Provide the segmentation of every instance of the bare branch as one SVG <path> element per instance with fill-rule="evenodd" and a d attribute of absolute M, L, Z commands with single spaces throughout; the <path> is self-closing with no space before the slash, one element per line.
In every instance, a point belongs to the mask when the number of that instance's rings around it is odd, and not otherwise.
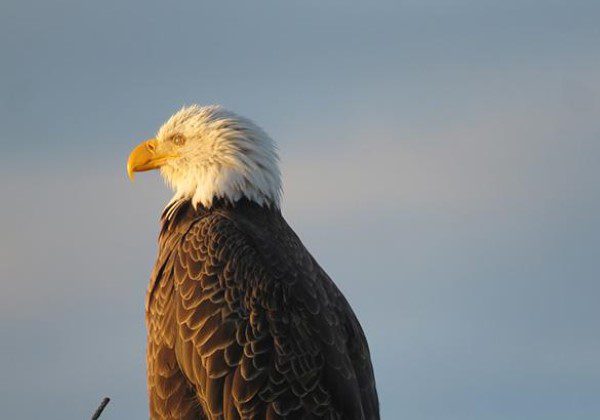
<path fill-rule="evenodd" d="M 102 401 L 97 409 L 93 415 L 91 419 L 92 420 L 98 420 L 103 411 L 109 402 L 111 398 L 105 397 Z"/>

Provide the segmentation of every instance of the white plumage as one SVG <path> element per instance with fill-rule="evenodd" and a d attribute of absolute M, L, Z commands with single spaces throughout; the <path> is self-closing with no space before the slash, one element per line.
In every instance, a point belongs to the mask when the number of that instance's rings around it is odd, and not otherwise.
<path fill-rule="evenodd" d="M 279 207 L 281 192 L 281 179 L 275 143 L 263 130 L 251 121 L 219 106 L 200 107 L 196 105 L 183 108 L 169 119 L 158 131 L 156 136 L 158 148 L 173 148 L 179 150 L 178 157 L 167 161 L 160 169 L 167 183 L 176 191 L 172 201 L 191 199 L 193 206 L 200 204 L 210 207 L 214 198 L 221 198 L 234 202 L 244 197 L 259 204 Z"/>

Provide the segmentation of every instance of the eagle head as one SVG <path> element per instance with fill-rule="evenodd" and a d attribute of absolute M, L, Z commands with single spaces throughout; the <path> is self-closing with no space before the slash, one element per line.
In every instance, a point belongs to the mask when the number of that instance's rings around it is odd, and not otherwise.
<path fill-rule="evenodd" d="M 190 200 L 195 207 L 199 204 L 209 208 L 215 199 L 223 199 L 233 203 L 242 198 L 246 198 L 261 205 L 279 207 L 281 191 L 281 180 L 275 143 L 263 130 L 251 121 L 219 106 L 210 106 L 202 107 L 194 105 L 183 108 L 168 119 L 160 128 L 154 138 L 144 141 L 132 150 L 127 163 L 128 176 L 133 180 L 135 172 L 159 169 L 163 177 L 175 192 L 173 201 Z"/>

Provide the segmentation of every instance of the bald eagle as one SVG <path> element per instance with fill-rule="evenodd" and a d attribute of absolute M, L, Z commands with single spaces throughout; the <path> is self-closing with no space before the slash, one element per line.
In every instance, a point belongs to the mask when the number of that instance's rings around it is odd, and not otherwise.
<path fill-rule="evenodd" d="M 217 106 L 190 106 L 177 111 L 158 131 L 155 138 L 145 141 L 133 149 L 126 164 L 130 179 L 137 172 L 158 169 L 176 193 L 162 214 L 158 256 L 151 277 L 146 300 L 147 344 L 147 378 L 150 418 L 158 419 L 379 419 L 379 405 L 367 341 L 355 314 L 338 288 L 310 254 L 284 219 L 280 210 L 281 180 L 275 144 L 267 134 L 251 121 Z"/>

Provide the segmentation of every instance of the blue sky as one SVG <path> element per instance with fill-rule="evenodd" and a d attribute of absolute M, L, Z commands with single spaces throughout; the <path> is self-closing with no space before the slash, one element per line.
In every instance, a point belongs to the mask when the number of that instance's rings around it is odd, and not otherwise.
<path fill-rule="evenodd" d="M 156 249 L 158 217 L 170 194 L 156 174 L 140 176 L 131 186 L 123 169 L 128 152 L 138 141 L 151 136 L 166 117 L 186 103 L 220 103 L 260 123 L 280 145 L 285 189 L 284 214 L 301 238 L 349 298 L 363 324 L 371 346 L 384 418 L 436 419 L 594 419 L 600 417 L 600 283 L 600 25 L 600 3 L 593 1 L 494 1 L 258 2 L 58 1 L 3 2 L 0 6 L 0 195 L 0 372 L 0 405 L 4 418 L 86 418 L 105 395 L 114 398 L 102 418 L 146 418 L 143 300 Z"/>

